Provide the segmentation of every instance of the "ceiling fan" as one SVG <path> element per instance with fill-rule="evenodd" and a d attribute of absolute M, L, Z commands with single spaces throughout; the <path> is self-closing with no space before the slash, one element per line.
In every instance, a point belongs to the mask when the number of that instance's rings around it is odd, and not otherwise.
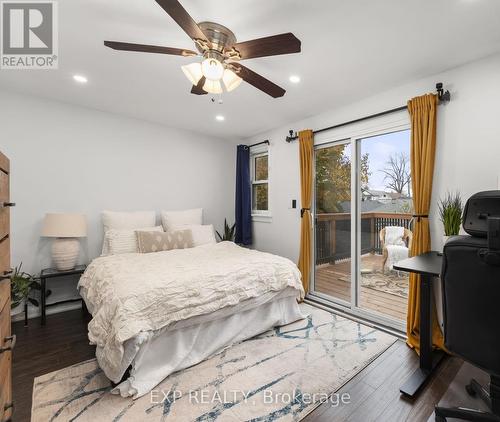
<path fill-rule="evenodd" d="M 192 50 L 121 42 L 111 41 L 104 41 L 104 45 L 116 50 L 156 53 L 189 57 L 201 56 L 204 60 L 182 66 L 183 72 L 193 85 L 191 94 L 202 95 L 209 93 L 218 94 L 223 92 L 222 81 L 227 91 L 231 91 L 238 87 L 243 80 L 274 98 L 283 96 L 287 91 L 241 64 L 240 60 L 301 52 L 301 42 L 291 32 L 238 43 L 233 32 L 224 26 L 213 22 L 204 22 L 196 23 L 177 0 L 155 0 L 193 40 L 198 52 Z"/>

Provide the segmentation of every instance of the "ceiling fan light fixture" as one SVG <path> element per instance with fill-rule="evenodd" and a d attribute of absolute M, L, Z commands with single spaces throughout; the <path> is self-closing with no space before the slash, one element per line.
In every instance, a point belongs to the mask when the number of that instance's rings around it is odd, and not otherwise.
<path fill-rule="evenodd" d="M 207 78 L 204 85 L 203 86 L 203 90 L 211 94 L 220 94 L 223 92 L 221 83 L 217 80 L 211 80 Z"/>
<path fill-rule="evenodd" d="M 218 54 L 216 53 L 209 53 L 201 63 L 202 72 L 205 77 L 210 80 L 219 81 L 223 76 L 224 71 L 224 67 L 219 59 Z"/>
<path fill-rule="evenodd" d="M 224 71 L 223 78 L 222 78 L 227 91 L 229 92 L 235 89 L 241 84 L 242 80 L 236 73 L 231 70 L 226 68 Z"/>
<path fill-rule="evenodd" d="M 181 67 L 182 70 L 185 75 L 193 85 L 197 85 L 202 77 L 203 77 L 202 68 L 201 64 L 197 62 L 196 63 L 192 63 L 188 65 L 185 65 Z"/>

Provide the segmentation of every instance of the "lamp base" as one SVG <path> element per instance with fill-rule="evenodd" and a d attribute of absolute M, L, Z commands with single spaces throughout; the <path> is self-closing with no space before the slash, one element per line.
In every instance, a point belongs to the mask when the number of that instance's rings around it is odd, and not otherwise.
<path fill-rule="evenodd" d="M 54 263 L 57 270 L 62 271 L 70 270 L 75 268 L 79 254 L 80 247 L 80 243 L 78 239 L 74 238 L 57 238 L 53 241 L 52 248 L 52 258 Z"/>

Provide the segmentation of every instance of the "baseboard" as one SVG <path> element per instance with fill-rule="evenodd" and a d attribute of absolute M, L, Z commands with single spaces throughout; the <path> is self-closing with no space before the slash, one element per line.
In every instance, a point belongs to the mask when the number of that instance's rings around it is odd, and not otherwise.
<path fill-rule="evenodd" d="M 403 333 L 390 327 L 375 323 L 372 321 L 353 315 L 333 306 L 321 302 L 310 297 L 306 297 L 303 302 L 324 310 L 337 314 L 346 318 L 380 330 L 399 338 L 400 339 L 406 341 L 406 335 Z"/>
<path fill-rule="evenodd" d="M 82 304 L 78 302 L 70 303 L 58 305 L 46 308 L 46 315 L 56 314 L 62 312 L 64 312 L 77 309 L 81 309 Z M 28 320 L 42 317 L 41 316 L 40 308 L 31 306 L 32 307 L 28 307 Z M 19 313 L 11 316 L 11 321 L 14 322 L 20 321 L 24 321 L 24 311 Z"/>

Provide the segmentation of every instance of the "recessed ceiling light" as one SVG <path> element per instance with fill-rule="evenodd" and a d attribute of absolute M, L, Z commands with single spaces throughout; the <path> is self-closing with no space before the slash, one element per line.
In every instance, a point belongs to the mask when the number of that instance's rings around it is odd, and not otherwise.
<path fill-rule="evenodd" d="M 222 115 L 216 115 L 215 119 L 218 121 L 224 121 L 225 119 L 226 118 Z"/>
<path fill-rule="evenodd" d="M 290 82 L 294 83 L 298 83 L 302 80 L 301 79 L 299 76 L 295 75 L 291 75 L 289 78 Z"/>
<path fill-rule="evenodd" d="M 85 76 L 76 74 L 74 76 L 73 74 L 73 79 L 77 82 L 83 84 L 88 82 L 88 80 Z"/>

